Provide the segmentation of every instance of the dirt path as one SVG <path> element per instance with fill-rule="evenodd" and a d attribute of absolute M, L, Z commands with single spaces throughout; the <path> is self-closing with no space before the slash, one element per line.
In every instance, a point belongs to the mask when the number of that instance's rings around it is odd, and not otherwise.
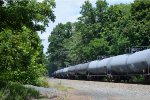
<path fill-rule="evenodd" d="M 65 94 L 64 100 L 150 100 L 150 85 L 141 85 L 133 84 L 117 83 L 101 82 L 87 81 L 71 80 L 59 79 L 55 79 L 49 78 L 48 80 L 50 83 L 57 84 L 67 87 L 72 87 L 73 89 L 68 90 Z"/>

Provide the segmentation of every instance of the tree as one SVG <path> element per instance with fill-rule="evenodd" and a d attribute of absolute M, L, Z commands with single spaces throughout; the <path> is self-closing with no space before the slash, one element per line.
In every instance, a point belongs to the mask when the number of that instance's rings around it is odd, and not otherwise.
<path fill-rule="evenodd" d="M 131 15 L 130 12 L 130 7 L 131 9 L 130 5 L 122 4 L 118 4 L 120 5 L 114 5 L 110 6 L 107 12 L 107 22 L 106 22 L 104 27 L 103 28 L 102 36 L 106 39 L 107 42 L 108 40 L 109 50 L 109 54 L 112 55 L 116 55 L 125 53 L 125 49 L 128 47 L 130 47 L 129 42 L 128 36 L 126 36 L 125 32 L 123 31 L 125 31 L 131 17 L 129 16 Z"/>
<path fill-rule="evenodd" d="M 74 65 L 80 63 L 82 63 L 83 59 L 82 45 L 81 42 L 82 44 L 81 40 L 82 42 L 82 37 L 81 32 L 78 32 L 77 30 L 80 26 L 80 25 L 78 22 L 73 24 L 74 29 L 72 31 L 73 34 L 72 35 L 70 38 L 64 40 L 64 47 L 66 48 L 67 52 L 67 56 L 69 63 L 67 64 L 71 65 Z"/>
<path fill-rule="evenodd" d="M 48 56 L 48 59 L 51 64 L 49 65 L 54 65 L 58 67 L 58 68 L 63 67 L 65 67 L 66 66 L 68 61 L 67 60 L 67 49 L 65 48 L 63 42 L 64 44 L 65 39 L 67 39 L 71 37 L 72 36 L 72 32 L 73 26 L 72 28 L 72 23 L 69 22 L 65 24 L 60 23 L 55 27 L 51 33 L 51 36 L 49 36 L 49 43 L 50 41 L 49 47 L 47 52 Z"/>
<path fill-rule="evenodd" d="M 130 34 L 128 34 L 129 37 L 134 46 L 136 45 L 141 46 L 149 46 L 150 42 L 150 26 L 149 28 L 150 24 L 150 1 L 148 0 L 135 0 L 134 3 L 131 4 L 131 11 L 132 19 L 128 27 Z"/>
<path fill-rule="evenodd" d="M 0 47 L 0 80 L 5 81 L 16 81 L 21 83 L 34 84 L 38 84 L 37 80 L 39 77 L 44 75 L 45 71 L 44 59 L 45 59 L 43 52 L 43 47 L 41 44 L 41 40 L 37 33 L 37 31 L 44 31 L 46 26 L 50 21 L 54 21 L 55 17 L 52 10 L 55 6 L 55 4 L 53 0 L 45 0 L 42 2 L 38 2 L 35 0 L 5 0 L 5 3 L 1 2 L 0 3 L 0 33 L 0 42 L 1 40 Z"/>
<path fill-rule="evenodd" d="M 14 29 L 18 30 L 22 29 L 23 26 L 27 26 L 26 27 L 31 29 L 35 31 L 43 31 L 45 30 L 45 26 L 47 26 L 50 20 L 54 21 L 55 17 L 52 10 L 55 6 L 55 4 L 53 0 L 43 0 L 43 2 L 37 2 L 37 0 L 6 0 L 6 4 L 2 4 L 0 12 L 1 10 L 0 17 L 1 15 L 0 22 L 0 27 L 1 25 L 0 31 L 5 28 Z"/>
<path fill-rule="evenodd" d="M 50 35 L 51 40 L 50 41 L 49 52 L 51 59 L 51 63 L 54 63 L 59 66 L 63 66 L 70 64 L 72 65 L 81 63 L 97 59 L 98 56 L 104 56 L 117 55 L 126 53 L 125 51 L 128 47 L 137 46 L 148 46 L 150 42 L 150 34 L 149 36 L 150 28 L 150 1 L 148 0 L 135 0 L 134 3 L 130 4 L 120 4 L 108 6 L 108 3 L 104 0 L 97 0 L 96 5 L 97 6 L 93 6 L 88 0 L 84 2 L 84 3 L 81 7 L 81 13 L 80 11 L 81 16 L 79 17 L 77 22 L 71 24 L 71 35 L 66 34 L 65 28 L 65 24 L 63 25 L 57 25 L 53 31 L 51 37 Z M 59 53 L 61 52 L 65 52 L 65 56 Z M 67 35 L 69 36 L 63 36 L 65 35 L 63 34 Z"/>

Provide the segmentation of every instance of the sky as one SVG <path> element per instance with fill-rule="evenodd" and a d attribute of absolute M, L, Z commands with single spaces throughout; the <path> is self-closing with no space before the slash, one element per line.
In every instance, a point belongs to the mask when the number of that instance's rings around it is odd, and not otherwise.
<path fill-rule="evenodd" d="M 51 32 L 55 26 L 59 23 L 65 23 L 69 21 L 70 22 L 74 22 L 78 20 L 76 20 L 80 15 L 80 13 L 81 7 L 85 0 L 55 0 L 56 4 L 56 8 L 54 9 L 54 13 L 56 17 L 54 24 L 53 22 L 51 22 L 49 23 L 49 27 L 47 27 L 45 32 L 41 34 L 40 32 L 39 35 L 42 40 L 43 40 L 42 43 L 44 47 L 44 53 L 46 53 L 49 43 L 48 42 L 48 38 Z M 109 4 L 110 5 L 118 4 L 122 3 L 126 4 L 131 3 L 135 0 L 106 0 Z M 89 0 L 93 5 L 95 4 L 97 0 Z M 37 1 L 41 1 L 43 0 L 39 0 Z"/>

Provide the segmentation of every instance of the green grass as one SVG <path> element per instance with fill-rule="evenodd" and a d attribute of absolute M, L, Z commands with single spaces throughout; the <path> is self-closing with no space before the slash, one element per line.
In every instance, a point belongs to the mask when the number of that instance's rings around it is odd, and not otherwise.
<path fill-rule="evenodd" d="M 11 82 L 4 82 L 0 81 L 1 82 L 0 87 L 0 96 L 1 100 L 31 100 L 33 98 L 38 98 L 40 95 L 41 94 L 37 91 L 31 88 L 27 88 L 22 85 L 22 84 Z"/>

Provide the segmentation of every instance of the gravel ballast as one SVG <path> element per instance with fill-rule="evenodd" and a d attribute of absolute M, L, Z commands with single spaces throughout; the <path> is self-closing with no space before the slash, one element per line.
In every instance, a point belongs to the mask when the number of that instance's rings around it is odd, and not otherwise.
<path fill-rule="evenodd" d="M 48 81 L 55 84 L 60 84 L 67 87 L 71 87 L 75 90 L 68 92 L 67 100 L 77 100 L 82 99 L 82 100 L 86 98 L 88 100 L 150 100 L 150 85 L 132 84 L 123 83 L 119 83 L 101 82 L 89 81 L 73 80 L 59 79 L 55 79 L 49 78 Z"/>

